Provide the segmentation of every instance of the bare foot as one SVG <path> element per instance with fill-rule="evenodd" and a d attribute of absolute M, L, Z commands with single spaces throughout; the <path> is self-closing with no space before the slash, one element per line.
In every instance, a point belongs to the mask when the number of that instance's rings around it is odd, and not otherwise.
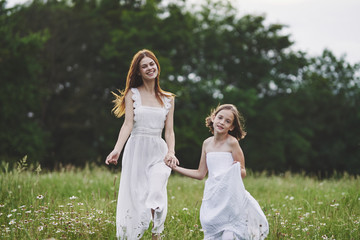
<path fill-rule="evenodd" d="M 161 238 L 160 233 L 153 233 L 152 236 L 152 240 L 161 240 Z"/>

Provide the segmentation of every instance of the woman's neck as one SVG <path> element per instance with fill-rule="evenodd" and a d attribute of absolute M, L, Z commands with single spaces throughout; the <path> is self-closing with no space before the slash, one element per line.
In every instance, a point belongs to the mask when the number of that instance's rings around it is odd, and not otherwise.
<path fill-rule="evenodd" d="M 150 81 L 152 82 L 147 81 L 143 81 L 143 85 L 141 86 L 143 89 L 145 91 L 149 93 L 154 94 L 155 92 L 155 81 Z"/>

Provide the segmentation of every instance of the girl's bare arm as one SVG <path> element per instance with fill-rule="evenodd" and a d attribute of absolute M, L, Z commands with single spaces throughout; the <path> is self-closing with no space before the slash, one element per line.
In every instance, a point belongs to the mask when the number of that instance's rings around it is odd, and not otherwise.
<path fill-rule="evenodd" d="M 230 143 L 232 151 L 232 155 L 235 162 L 240 162 L 241 170 L 241 177 L 244 178 L 246 177 L 245 161 L 243 152 L 238 141 L 234 138 L 234 140 Z"/>
<path fill-rule="evenodd" d="M 206 154 L 204 149 L 204 144 L 203 142 L 202 152 L 198 169 L 189 169 L 177 166 L 173 167 L 173 170 L 188 177 L 190 177 L 196 179 L 201 180 L 206 176 L 208 169 L 207 170 L 206 159 Z"/>

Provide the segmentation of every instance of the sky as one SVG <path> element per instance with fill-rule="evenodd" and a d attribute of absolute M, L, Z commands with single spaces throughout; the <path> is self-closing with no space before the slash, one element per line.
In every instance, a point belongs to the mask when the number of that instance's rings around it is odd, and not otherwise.
<path fill-rule="evenodd" d="M 239 10 L 240 16 L 247 14 L 265 15 L 265 24 L 281 23 L 288 26 L 283 32 L 291 35 L 291 40 L 295 42 L 293 48 L 295 50 L 301 50 L 308 53 L 311 56 L 319 56 L 326 47 L 338 57 L 345 55 L 345 60 L 353 64 L 360 63 L 360 29 L 359 25 L 360 21 L 360 0 L 259 0 L 230 0 Z M 7 6 L 10 7 L 18 3 L 23 3 L 27 0 L 8 0 Z M 187 0 L 189 4 L 197 4 L 203 0 Z"/>
<path fill-rule="evenodd" d="M 295 42 L 293 49 L 302 50 L 313 56 L 321 55 L 322 51 L 326 48 L 332 51 L 338 57 L 346 54 L 346 60 L 351 63 L 355 63 L 360 62 L 360 29 L 359 25 L 360 21 L 360 0 L 261 0 L 236 0 L 236 4 L 241 14 L 265 14 L 266 18 L 266 23 L 280 23 L 288 26 L 286 32 L 292 35 L 291 40 Z"/>

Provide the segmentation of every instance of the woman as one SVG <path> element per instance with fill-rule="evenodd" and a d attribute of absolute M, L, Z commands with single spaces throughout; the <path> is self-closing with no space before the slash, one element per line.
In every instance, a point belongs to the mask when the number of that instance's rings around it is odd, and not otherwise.
<path fill-rule="evenodd" d="M 153 221 L 152 234 L 152 239 L 160 239 L 160 234 L 163 230 L 167 211 L 167 193 L 166 186 L 171 169 L 165 165 L 164 160 L 173 164 L 179 164 L 174 152 L 175 140 L 173 128 L 174 102 L 174 95 L 161 89 L 159 84 L 160 66 L 156 57 L 151 51 L 144 49 L 135 54 L 131 63 L 126 82 L 126 89 L 118 94 L 112 93 L 116 96 L 113 112 L 119 118 L 125 114 L 125 120 L 122 126 L 114 149 L 106 158 L 105 164 L 116 164 L 126 141 L 122 162 L 122 169 L 117 207 L 116 221 L 117 239 L 140 239 L 149 226 L 151 220 Z M 166 143 L 161 137 L 164 126 Z"/>

